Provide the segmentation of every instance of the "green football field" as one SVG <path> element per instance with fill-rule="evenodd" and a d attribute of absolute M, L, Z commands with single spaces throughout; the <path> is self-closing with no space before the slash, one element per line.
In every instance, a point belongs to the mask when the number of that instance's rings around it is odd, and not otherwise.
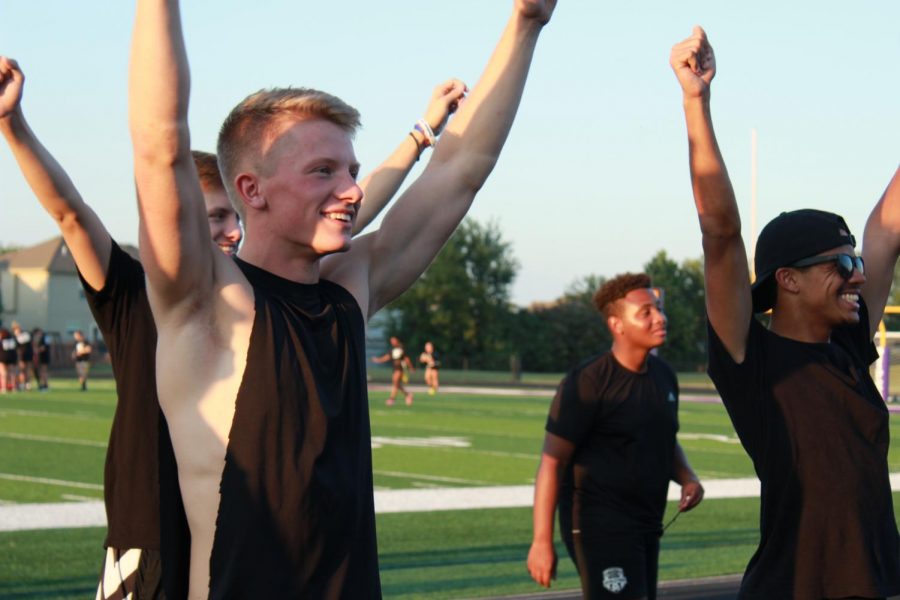
<path fill-rule="evenodd" d="M 443 393 L 433 398 L 419 392 L 413 406 L 384 406 L 385 392 L 370 392 L 375 480 L 377 489 L 434 488 L 532 484 L 536 468 L 549 399 Z M 470 598 L 540 591 L 527 575 L 524 564 L 531 536 L 530 509 L 512 508 L 383 514 L 378 516 L 380 564 L 386 598 Z M 111 379 L 96 381 L 88 393 L 77 392 L 74 381 L 55 380 L 49 393 L 0 394 L 0 504 L 102 500 L 102 470 L 115 397 Z M 0 598 L 84 598 L 92 596 L 102 552 L 103 528 L 0 532 Z M 694 511 L 681 517 L 663 537 L 660 578 L 677 579 L 741 572 L 756 545 L 758 503 L 756 499 L 707 500 Z M 752 466 L 737 442 L 721 404 L 682 402 L 680 440 L 697 472 L 705 479 L 752 476 Z M 560 545 L 559 589 L 578 587 L 574 570 Z M 891 448 L 891 471 L 900 471 L 900 450 Z M 892 417 L 892 434 L 897 437 L 900 417 Z"/>

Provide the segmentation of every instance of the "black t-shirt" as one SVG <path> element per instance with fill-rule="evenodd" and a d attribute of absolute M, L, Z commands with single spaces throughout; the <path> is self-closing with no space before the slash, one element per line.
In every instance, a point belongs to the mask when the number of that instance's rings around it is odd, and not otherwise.
<path fill-rule="evenodd" d="M 102 290 L 95 290 L 81 278 L 88 304 L 107 345 L 115 378 L 118 399 L 108 445 L 104 477 L 104 491 L 108 528 L 105 545 L 119 549 L 137 548 L 158 550 L 160 546 L 158 447 L 160 412 L 156 391 L 155 368 L 156 330 L 148 302 L 142 266 L 113 242 L 105 285 Z"/>
<path fill-rule="evenodd" d="M 365 370 L 364 320 L 357 302 L 344 288 L 327 281 L 307 285 L 291 282 L 237 259 L 254 292 L 255 315 L 245 370 L 237 398 L 220 488 L 221 496 L 210 564 L 210 598 L 381 598 L 375 528 L 370 429 Z"/>
<path fill-rule="evenodd" d="M 877 355 L 869 333 L 867 308 L 862 304 L 859 324 L 834 329 L 829 344 L 804 343 L 778 336 L 751 319 L 744 363 L 735 363 L 710 325 L 709 330 L 709 373 L 723 399 L 738 436 L 752 460 L 761 483 L 760 544 L 745 572 L 740 599 L 814 599 L 856 596 L 881 597 L 900 593 L 900 550 L 888 474 L 889 414 L 867 370 Z"/>
<path fill-rule="evenodd" d="M 586 535 L 596 532 L 617 532 L 640 533 L 660 531 L 669 482 L 673 475 L 674 452 L 678 427 L 678 386 L 674 371 L 664 362 L 651 354 L 644 372 L 635 373 L 621 366 L 609 352 L 585 361 L 569 372 L 560 384 L 547 421 L 546 430 L 573 443 L 575 450 L 560 487 L 559 509 L 561 522 L 567 526 L 571 514 L 571 526 Z"/>

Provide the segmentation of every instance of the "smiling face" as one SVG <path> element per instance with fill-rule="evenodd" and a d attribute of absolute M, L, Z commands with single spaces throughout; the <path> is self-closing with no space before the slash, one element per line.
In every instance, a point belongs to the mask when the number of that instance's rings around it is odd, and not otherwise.
<path fill-rule="evenodd" d="M 272 142 L 264 153 L 256 202 L 249 205 L 258 211 L 248 211 L 248 220 L 263 217 L 269 232 L 310 250 L 317 257 L 347 250 L 350 244 L 352 225 L 363 194 L 356 181 L 359 169 L 349 133 L 336 124 L 323 120 L 286 120 L 274 128 Z"/>
<path fill-rule="evenodd" d="M 659 300 L 650 288 L 642 288 L 629 291 L 624 297 L 616 301 L 614 314 L 610 318 L 610 327 L 617 340 L 634 347 L 649 350 L 665 343 L 667 332 L 667 318 L 659 306 Z"/>
<path fill-rule="evenodd" d="M 855 268 L 848 279 L 843 278 L 835 262 L 831 261 L 811 266 L 795 269 L 798 286 L 798 298 L 810 318 L 822 319 L 830 327 L 859 323 L 860 295 L 862 286 L 866 281 L 865 275 Z M 821 256 L 841 254 L 855 255 L 855 249 L 848 244 L 820 253 Z"/>

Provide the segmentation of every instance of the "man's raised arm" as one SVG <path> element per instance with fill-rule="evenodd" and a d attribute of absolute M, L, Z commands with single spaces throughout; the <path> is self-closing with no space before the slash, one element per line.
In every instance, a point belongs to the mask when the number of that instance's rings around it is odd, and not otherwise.
<path fill-rule="evenodd" d="M 735 361 L 743 362 L 749 325 L 752 314 L 752 305 L 747 258 L 741 235 L 741 223 L 734 193 L 713 129 L 710 108 L 710 84 L 716 72 L 715 56 L 702 28 L 696 26 L 691 36 L 673 47 L 670 58 L 670 63 L 682 88 L 689 144 L 690 168 L 693 192 L 701 228 L 705 262 L 705 279 L 707 312 L 712 326 Z"/>
<path fill-rule="evenodd" d="M 129 118 L 134 154 L 134 164 L 140 216 L 140 238 L 141 256 L 147 275 L 156 317 L 186 300 L 211 290 L 214 257 L 205 215 L 202 193 L 190 152 L 190 139 L 187 121 L 189 89 L 189 73 L 180 20 L 179 6 L 177 0 L 138 0 L 132 41 L 129 88 Z"/>
<path fill-rule="evenodd" d="M 496 163 L 517 111 L 539 34 L 551 16 L 556 4 L 556 0 L 516 0 L 513 11 L 505 30 L 479 81 L 448 125 L 424 172 L 397 201 L 385 217 L 380 229 L 369 239 L 361 238 L 369 255 L 368 288 L 368 312 L 370 316 L 409 287 L 430 263 L 462 219 Z"/>
<path fill-rule="evenodd" d="M 406 135 L 392 154 L 373 171 L 366 176 L 359 184 L 365 194 L 353 225 L 353 235 L 360 233 L 384 208 L 398 190 L 425 148 L 433 144 L 436 137 L 441 133 L 449 118 L 456 110 L 467 90 L 464 83 L 456 79 L 449 79 L 435 88 L 424 115 L 413 131 Z M 422 120 L 427 129 L 421 124 Z"/>
<path fill-rule="evenodd" d="M 869 314 L 870 332 L 874 335 L 882 318 L 893 279 L 894 269 L 900 253 L 900 167 L 895 172 L 885 191 L 868 218 L 865 229 L 862 253 L 865 263 L 867 281 L 862 288 L 862 295 L 866 302 Z"/>
<path fill-rule="evenodd" d="M 0 57 L 0 131 L 7 142 L 28 184 L 41 204 L 57 224 L 80 272 L 88 284 L 95 290 L 101 290 L 105 284 L 111 249 L 111 237 L 97 216 L 83 200 L 65 171 L 37 138 L 26 121 L 21 104 L 24 85 L 24 75 L 16 62 L 6 57 Z"/>

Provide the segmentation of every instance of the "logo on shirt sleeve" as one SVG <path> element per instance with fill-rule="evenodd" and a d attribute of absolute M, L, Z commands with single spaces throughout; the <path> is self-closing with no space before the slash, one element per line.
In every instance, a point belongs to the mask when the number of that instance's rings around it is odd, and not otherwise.
<path fill-rule="evenodd" d="M 676 397 L 674 393 L 670 390 L 668 393 L 667 400 L 670 402 L 674 402 L 676 401 Z"/>
<path fill-rule="evenodd" d="M 619 593 L 627 586 L 627 579 L 622 568 L 618 567 L 611 567 L 606 569 L 602 572 L 603 578 L 603 587 L 612 593 Z"/>

